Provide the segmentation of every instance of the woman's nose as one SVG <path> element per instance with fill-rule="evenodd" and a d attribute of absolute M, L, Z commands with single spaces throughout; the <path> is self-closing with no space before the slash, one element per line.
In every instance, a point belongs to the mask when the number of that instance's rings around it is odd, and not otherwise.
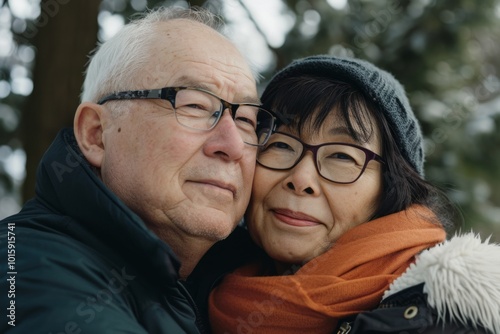
<path fill-rule="evenodd" d="M 290 170 L 289 174 L 283 182 L 285 187 L 289 190 L 299 195 L 319 195 L 320 191 L 319 178 L 321 178 L 317 171 L 314 159 L 312 152 L 307 152 L 298 164 Z"/>

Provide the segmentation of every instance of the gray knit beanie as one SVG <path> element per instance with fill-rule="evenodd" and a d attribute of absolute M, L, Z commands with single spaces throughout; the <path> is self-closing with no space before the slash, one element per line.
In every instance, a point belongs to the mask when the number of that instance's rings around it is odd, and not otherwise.
<path fill-rule="evenodd" d="M 360 90 L 364 95 L 372 101 L 385 116 L 394 132 L 394 137 L 402 155 L 420 175 L 424 177 L 424 161 L 423 138 L 419 124 L 411 108 L 403 87 L 390 73 L 380 69 L 368 62 L 354 58 L 341 58 L 328 55 L 317 55 L 296 60 L 275 75 L 271 80 L 269 85 L 286 78 L 305 74 L 331 78 L 349 83 Z M 265 99 L 266 91 L 264 91 L 262 99 Z"/>

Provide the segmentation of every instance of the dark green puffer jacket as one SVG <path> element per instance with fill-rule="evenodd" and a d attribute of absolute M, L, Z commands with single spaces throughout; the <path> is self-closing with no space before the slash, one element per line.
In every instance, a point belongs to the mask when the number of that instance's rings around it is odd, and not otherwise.
<path fill-rule="evenodd" d="M 37 172 L 36 197 L 25 204 L 21 212 L 0 222 L 0 305 L 2 317 L 0 321 L 0 333 L 69 333 L 73 334 L 122 333 L 199 333 L 196 323 L 196 308 L 191 297 L 177 279 L 179 263 L 171 249 L 145 226 L 144 222 L 106 188 L 82 157 L 71 129 L 64 129 L 58 136 L 44 156 Z M 8 248 L 13 257 L 7 262 Z"/>

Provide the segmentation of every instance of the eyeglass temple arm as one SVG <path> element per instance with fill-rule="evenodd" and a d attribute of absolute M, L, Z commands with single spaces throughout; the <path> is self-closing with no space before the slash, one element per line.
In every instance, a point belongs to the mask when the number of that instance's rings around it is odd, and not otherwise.
<path fill-rule="evenodd" d="M 165 99 L 167 95 L 167 91 L 164 89 L 152 89 L 148 90 L 143 90 L 127 91 L 115 93 L 105 96 L 96 103 L 101 105 L 108 101 L 115 100 L 141 99 Z"/>
<path fill-rule="evenodd" d="M 277 120 L 275 123 L 275 127 L 274 131 L 278 126 L 285 125 L 289 125 L 291 122 L 293 118 L 289 116 L 290 117 L 288 117 L 281 113 L 273 110 L 270 111 L 276 116 Z"/>

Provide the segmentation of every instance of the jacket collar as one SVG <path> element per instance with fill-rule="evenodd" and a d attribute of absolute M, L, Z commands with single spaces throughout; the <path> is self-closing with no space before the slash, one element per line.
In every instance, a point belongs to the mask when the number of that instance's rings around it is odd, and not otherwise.
<path fill-rule="evenodd" d="M 495 333 L 500 333 L 500 271 L 500 245 L 491 243 L 488 239 L 482 242 L 480 237 L 470 232 L 462 235 L 458 235 L 419 254 L 415 261 L 403 275 L 394 281 L 384 295 L 384 302 L 389 301 L 391 296 L 414 285 L 423 283 L 423 291 L 427 296 L 427 302 L 436 312 L 439 320 L 447 320 L 461 324 L 467 324 L 477 327 L 484 327 Z"/>
<path fill-rule="evenodd" d="M 37 178 L 36 191 L 37 199 L 52 210 L 72 218 L 81 224 L 116 250 L 126 259 L 133 261 L 143 269 L 151 271 L 158 279 L 176 281 L 180 264 L 170 247 L 149 230 L 143 221 L 103 184 L 84 157 L 79 149 L 72 129 L 63 129 L 58 135 L 43 157 L 37 171 Z"/>

